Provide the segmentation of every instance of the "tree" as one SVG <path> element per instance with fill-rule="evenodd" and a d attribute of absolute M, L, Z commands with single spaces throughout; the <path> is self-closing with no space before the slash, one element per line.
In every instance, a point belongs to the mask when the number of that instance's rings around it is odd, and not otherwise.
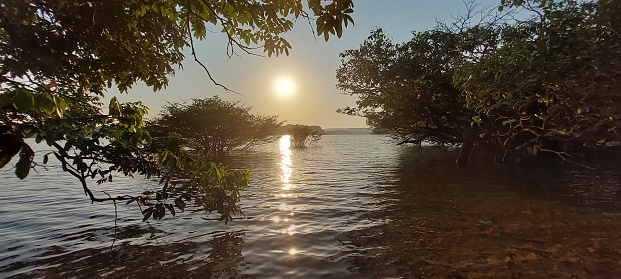
<path fill-rule="evenodd" d="M 291 143 L 293 147 L 300 148 L 307 146 L 307 145 L 315 143 L 321 139 L 321 134 L 318 132 L 305 125 L 291 125 L 286 132 L 291 138 Z"/>
<path fill-rule="evenodd" d="M 593 153 L 621 142 L 621 95 L 618 90 L 620 77 L 619 61 L 621 25 L 617 24 L 621 5 L 615 1 L 603 1 L 505 0 L 499 10 L 519 6 L 531 12 L 534 16 L 528 20 L 516 21 L 500 14 L 475 22 L 471 11 L 451 24 L 443 24 L 429 31 L 415 32 L 412 40 L 403 44 L 394 44 L 379 30 L 372 31 L 371 36 L 356 50 L 342 52 L 342 66 L 337 70 L 338 87 L 347 93 L 359 96 L 356 108 L 342 108 L 341 112 L 366 116 L 370 126 L 379 129 L 387 129 L 404 143 L 462 144 L 462 151 L 457 161 L 464 164 L 473 146 L 479 145 L 496 157 L 498 161 L 513 163 L 532 157 L 549 154 L 574 163 L 576 155 Z"/>
<path fill-rule="evenodd" d="M 184 48 L 189 47 L 195 60 L 209 72 L 194 50 L 194 41 L 206 39 L 208 28 L 215 28 L 228 36 L 230 56 L 237 50 L 249 52 L 258 47 L 269 55 L 288 54 L 291 45 L 281 36 L 292 29 L 294 20 L 301 18 L 311 20 L 311 16 L 299 0 L 279 1 L 152 0 L 136 1 L 113 0 L 107 1 L 78 1 L 72 0 L 50 1 L 27 1 L 17 0 L 0 3 L 0 127 L 0 168 L 5 167 L 14 156 L 19 157 L 14 172 L 23 180 L 36 165 L 34 151 L 24 139 L 35 136 L 37 142 L 44 142 L 55 149 L 53 154 L 62 164 L 64 170 L 79 179 L 86 193 L 93 202 L 129 200 L 139 200 L 153 210 L 144 212 L 145 216 L 163 217 L 171 177 L 189 177 L 193 187 L 188 193 L 200 193 L 196 181 L 203 183 L 202 188 L 217 187 L 225 189 L 231 182 L 223 168 L 205 163 L 184 155 L 152 147 L 153 140 L 145 129 L 142 120 L 148 109 L 139 103 L 120 104 L 114 97 L 105 112 L 101 101 L 107 89 L 114 85 L 122 92 L 127 92 L 137 81 L 142 81 L 157 91 L 166 87 L 169 77 L 181 64 Z M 155 193 L 114 197 L 96 197 L 89 189 L 85 179 L 97 177 L 100 184 L 111 180 L 111 171 L 127 175 L 140 174 L 145 176 L 162 175 L 163 190 Z M 323 3 L 317 0 L 308 0 L 308 6 L 316 21 L 317 33 L 327 40 L 331 34 L 341 37 L 343 26 L 353 22 L 351 16 L 353 4 L 351 0 L 336 0 Z M 199 175 L 196 170 L 204 170 L 208 165 L 213 175 L 193 179 L 191 175 Z M 236 186 L 244 186 L 243 174 L 235 174 Z M 227 188 L 228 194 L 235 196 L 234 190 Z M 46 154 L 42 159 L 45 164 L 50 154 Z"/>
<path fill-rule="evenodd" d="M 569 161 L 578 154 L 592 153 L 607 147 L 608 143 L 621 141 L 621 94 L 618 90 L 620 74 L 619 57 L 621 49 L 619 43 L 621 27 L 617 21 L 621 5 L 615 1 L 517 1 L 511 3 L 522 5 L 536 15 L 531 19 L 502 30 L 503 43 L 496 51 L 485 55 L 474 61 L 461 61 L 457 67 L 455 82 L 463 91 L 469 105 L 483 116 L 476 121 L 480 131 L 480 137 L 495 145 L 496 156 L 507 162 L 518 161 L 525 157 L 550 154 Z"/>
<path fill-rule="evenodd" d="M 266 116 L 254 115 L 250 113 L 250 108 L 240 105 L 236 102 L 225 101 L 216 96 L 208 99 L 194 99 L 189 103 L 176 103 L 168 104 L 150 126 L 151 134 L 159 134 L 176 133 L 192 142 L 189 146 L 207 158 L 218 160 L 222 159 L 225 154 L 234 149 L 238 148 L 245 149 L 254 145 L 274 141 L 277 136 L 277 129 L 281 124 L 275 116 Z"/>
<path fill-rule="evenodd" d="M 424 141 L 444 145 L 463 144 L 466 136 L 470 134 L 471 111 L 465 107 L 465 101 L 460 92 L 453 84 L 453 60 L 462 55 L 460 35 L 437 29 L 421 32 L 413 33 L 413 37 L 409 42 L 402 44 L 393 44 L 380 29 L 375 29 L 358 50 L 348 50 L 341 53 L 342 61 L 341 67 L 337 70 L 338 89 L 352 95 L 358 95 L 357 107 L 343 109 L 339 111 L 351 114 L 359 114 L 367 118 L 367 123 L 375 129 L 389 130 L 393 136 L 399 140 L 400 144 L 411 143 L 419 144 Z"/>

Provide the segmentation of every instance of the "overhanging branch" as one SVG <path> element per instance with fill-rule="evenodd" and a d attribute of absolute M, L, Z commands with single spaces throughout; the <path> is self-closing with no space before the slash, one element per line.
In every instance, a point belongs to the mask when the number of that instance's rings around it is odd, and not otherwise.
<path fill-rule="evenodd" d="M 186 22 L 189 39 L 191 50 L 191 54 L 194 59 L 195 62 L 197 63 L 203 68 L 214 85 L 218 86 L 224 89 L 225 91 L 234 93 L 243 96 L 245 95 L 230 89 L 224 85 L 216 81 L 212 76 L 210 72 L 206 66 L 199 60 L 196 54 L 195 48 L 194 46 L 192 32 L 191 33 L 190 15 L 192 14 L 191 7 L 189 2 L 189 0 L 187 4 L 188 12 Z"/>

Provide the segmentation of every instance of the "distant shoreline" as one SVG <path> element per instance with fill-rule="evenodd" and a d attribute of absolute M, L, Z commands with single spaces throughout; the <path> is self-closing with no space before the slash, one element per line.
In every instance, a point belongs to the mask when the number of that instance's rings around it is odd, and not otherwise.
<path fill-rule="evenodd" d="M 367 128 L 327 128 L 322 130 L 325 132 L 324 135 L 356 135 L 371 134 L 373 133 L 371 129 Z"/>

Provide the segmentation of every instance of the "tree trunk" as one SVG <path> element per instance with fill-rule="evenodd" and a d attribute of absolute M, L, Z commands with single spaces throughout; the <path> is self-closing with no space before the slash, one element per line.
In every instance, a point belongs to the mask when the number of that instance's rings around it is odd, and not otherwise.
<path fill-rule="evenodd" d="M 462 165 L 466 165 L 468 161 L 469 157 L 474 146 L 475 140 L 472 130 L 471 130 L 467 128 L 464 129 L 463 138 L 463 142 L 461 148 L 460 153 L 456 161 L 457 164 Z"/>

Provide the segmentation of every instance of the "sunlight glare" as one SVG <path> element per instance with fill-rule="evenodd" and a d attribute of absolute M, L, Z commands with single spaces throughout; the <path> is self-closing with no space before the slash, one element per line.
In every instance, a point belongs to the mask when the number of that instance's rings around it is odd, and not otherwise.
<path fill-rule="evenodd" d="M 292 152 L 290 148 L 290 140 L 291 140 L 289 135 L 285 135 L 281 137 L 279 144 L 279 148 L 282 156 L 282 158 L 280 163 L 282 172 L 281 181 L 286 184 L 289 184 L 289 180 L 291 176 L 292 172 L 291 165 L 292 167 L 292 160 L 291 158 Z"/>
<path fill-rule="evenodd" d="M 294 83 L 290 78 L 283 77 L 276 81 L 276 90 L 281 96 L 285 96 L 289 95 L 293 93 L 295 88 Z"/>
<path fill-rule="evenodd" d="M 287 205 L 283 203 L 284 204 L 282 204 L 279 206 L 279 210 L 285 211 L 289 210 L 288 209 Z"/>
<path fill-rule="evenodd" d="M 281 231 L 282 233 L 287 234 L 291 236 L 296 233 L 295 230 L 296 229 L 295 225 L 290 225 L 289 227 Z"/>

